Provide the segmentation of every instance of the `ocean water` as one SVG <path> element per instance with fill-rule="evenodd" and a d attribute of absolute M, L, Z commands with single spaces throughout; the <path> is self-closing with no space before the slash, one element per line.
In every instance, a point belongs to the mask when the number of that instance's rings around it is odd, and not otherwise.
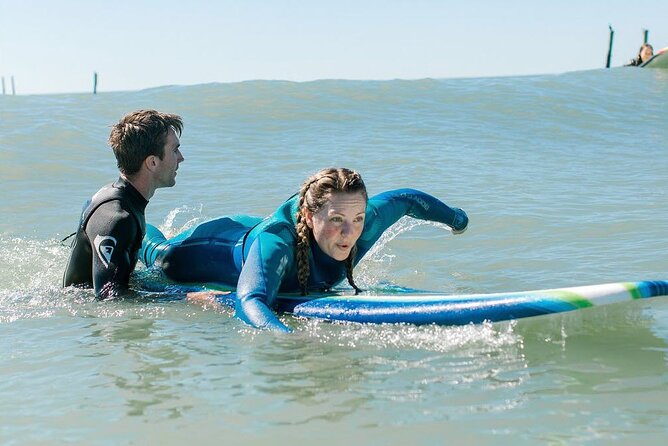
<path fill-rule="evenodd" d="M 181 140 L 185 161 L 179 169 L 176 188 L 158 190 L 147 208 L 147 220 L 173 234 L 207 218 L 236 213 L 266 215 L 297 190 L 304 177 L 326 166 L 347 166 L 361 171 L 371 194 L 398 187 L 418 187 L 468 212 L 469 231 L 457 237 L 437 226 L 403 219 L 355 272 L 361 286 L 401 286 L 457 293 L 482 293 L 668 278 L 668 71 L 621 68 L 541 76 L 434 80 L 281 82 L 269 81 L 164 87 L 135 92 L 33 96 L 0 96 L 0 443 L 9 445 L 38 444 L 293 444 L 307 440 L 323 444 L 551 444 L 665 444 L 668 431 L 668 300 L 661 298 L 508 322 L 458 327 L 336 324 L 282 317 L 296 331 L 288 336 L 251 330 L 228 311 L 180 302 L 96 302 L 90 292 L 59 287 L 69 250 L 59 241 L 74 230 L 83 201 L 117 176 L 115 161 L 106 141 L 112 124 L 128 111 L 147 107 L 182 115 L 186 124 Z M 158 273 L 139 267 L 133 282 L 139 287 L 164 283 Z"/>

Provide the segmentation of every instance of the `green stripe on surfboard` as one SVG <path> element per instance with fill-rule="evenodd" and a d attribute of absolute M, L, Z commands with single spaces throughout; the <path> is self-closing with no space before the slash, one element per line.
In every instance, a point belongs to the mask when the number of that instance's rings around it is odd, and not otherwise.
<path fill-rule="evenodd" d="M 585 308 L 595 306 L 592 302 L 580 295 L 576 293 L 569 291 L 555 291 L 551 294 L 555 297 L 563 301 L 567 302 L 577 308 Z"/>
<path fill-rule="evenodd" d="M 627 290 L 631 296 L 632 299 L 642 299 L 643 297 L 641 292 L 639 288 L 636 284 L 627 282 L 626 283 L 622 283 L 622 284 Z"/>

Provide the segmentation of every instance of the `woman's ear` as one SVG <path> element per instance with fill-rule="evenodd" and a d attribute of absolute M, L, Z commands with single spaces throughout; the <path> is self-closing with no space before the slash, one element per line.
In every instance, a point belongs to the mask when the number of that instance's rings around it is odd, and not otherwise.
<path fill-rule="evenodd" d="M 312 230 L 313 230 L 313 215 L 307 208 L 303 207 L 302 210 L 302 214 L 304 218 L 304 220 L 307 226 Z"/>

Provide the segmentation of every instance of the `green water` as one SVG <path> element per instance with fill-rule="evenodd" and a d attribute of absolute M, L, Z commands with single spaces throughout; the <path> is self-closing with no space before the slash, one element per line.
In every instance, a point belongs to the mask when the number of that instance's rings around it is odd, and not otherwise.
<path fill-rule="evenodd" d="M 95 302 L 89 292 L 59 288 L 68 250 L 57 241 L 74 230 L 83 201 L 118 174 L 107 141 L 109 126 L 128 110 L 150 107 L 183 115 L 186 126 L 181 140 L 184 158 L 175 188 L 158 190 L 147 210 L 147 220 L 172 233 L 207 218 L 234 213 L 265 215 L 295 192 L 305 176 L 322 167 L 341 164 L 361 171 L 371 194 L 398 187 L 416 187 L 466 210 L 471 220 L 468 232 L 456 237 L 437 227 L 402 220 L 393 239 L 384 242 L 355 272 L 361 286 L 389 284 L 457 293 L 500 292 L 668 277 L 668 204 L 665 181 L 668 170 L 668 73 L 658 70 L 616 69 L 547 76 L 448 80 L 392 81 L 245 82 L 93 95 L 0 96 L 0 372 L 0 444 L 293 444 L 307 440 L 325 444 L 663 444 L 668 433 L 668 302 L 661 298 L 503 323 L 459 327 L 369 326 L 330 324 L 284 317 L 296 332 L 289 336 L 253 331 L 228 312 L 176 302 Z M 159 281 L 155 273 L 139 270 L 137 284 Z"/>

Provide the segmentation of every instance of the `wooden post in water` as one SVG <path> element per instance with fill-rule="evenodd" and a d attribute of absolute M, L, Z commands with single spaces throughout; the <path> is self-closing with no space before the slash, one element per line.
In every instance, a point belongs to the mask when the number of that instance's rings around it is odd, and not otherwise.
<path fill-rule="evenodd" d="M 97 72 L 94 72 L 93 87 L 93 94 L 95 95 L 97 91 L 98 76 Z"/>
<path fill-rule="evenodd" d="M 609 25 L 609 47 L 608 51 L 606 64 L 606 68 L 610 68 L 612 51 L 613 43 L 614 31 L 610 24 Z"/>
<path fill-rule="evenodd" d="M 2 78 L 2 94 L 5 95 L 5 79 L 3 75 Z"/>
<path fill-rule="evenodd" d="M 648 41 L 648 35 L 649 31 L 648 29 L 644 29 L 643 31 L 644 37 L 643 43 L 646 44 Z"/>
<path fill-rule="evenodd" d="M 15 87 L 14 77 L 12 74 L 11 79 L 12 95 L 14 95 L 16 94 Z"/>

